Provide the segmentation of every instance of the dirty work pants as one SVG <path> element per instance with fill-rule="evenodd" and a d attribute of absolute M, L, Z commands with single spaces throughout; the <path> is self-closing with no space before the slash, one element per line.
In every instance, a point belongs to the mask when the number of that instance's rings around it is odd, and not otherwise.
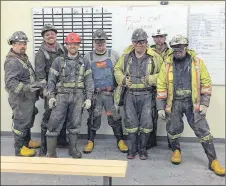
<path fill-rule="evenodd" d="M 150 133 L 153 129 L 152 111 L 151 107 L 152 103 L 152 92 L 150 91 L 137 92 L 127 91 L 124 101 L 125 122 L 125 128 L 128 133 L 128 136 L 130 140 L 133 144 L 129 143 L 129 150 L 136 146 L 136 149 L 138 149 L 137 145 L 141 144 L 143 145 L 139 148 L 146 149 L 147 141 L 149 137 Z M 135 141 L 134 139 L 134 134 L 137 134 L 140 133 L 140 136 L 136 137 Z M 138 138 L 139 137 L 140 141 L 138 144 Z"/>
<path fill-rule="evenodd" d="M 183 132 L 184 126 L 183 119 L 182 121 L 183 114 L 185 114 L 187 118 L 187 120 L 190 126 L 193 130 L 195 134 L 200 140 L 203 147 L 210 163 L 215 159 L 217 158 L 213 142 L 213 138 L 209 130 L 209 127 L 206 119 L 204 115 L 200 115 L 199 111 L 194 112 L 193 110 L 193 106 L 191 98 L 185 98 L 187 99 L 175 100 L 173 102 L 171 115 L 168 115 L 168 119 L 166 128 L 172 148 L 173 151 L 177 150 L 176 149 L 180 150 L 180 146 L 179 141 L 178 139 L 182 132 Z"/>
<path fill-rule="evenodd" d="M 88 140 L 94 141 L 96 133 L 96 131 L 100 128 L 101 124 L 101 120 L 102 112 L 103 106 L 104 108 L 107 116 L 108 122 L 108 124 L 112 127 L 114 134 L 118 141 L 123 139 L 123 134 L 121 118 L 119 111 L 116 110 L 114 103 L 113 92 L 102 91 L 94 94 L 93 97 L 91 109 L 89 109 L 89 118 L 87 119 L 88 131 Z M 90 118 L 93 118 L 93 121 L 92 119 Z M 93 117 L 92 115 L 93 113 Z"/>
<path fill-rule="evenodd" d="M 36 96 L 36 92 L 30 93 L 32 92 L 23 92 L 18 94 L 10 93 L 9 92 L 9 96 L 8 101 L 13 113 L 13 122 L 12 129 L 14 137 L 14 139 L 15 155 L 19 154 L 20 150 L 23 146 L 28 146 L 31 137 L 30 130 L 33 126 L 35 117 L 35 108 Z"/>
<path fill-rule="evenodd" d="M 54 137 L 59 135 L 65 121 L 66 123 L 66 129 L 68 130 L 69 134 L 79 134 L 81 126 L 82 115 L 83 107 L 85 96 L 83 91 L 79 89 L 76 93 L 68 93 L 60 94 L 62 93 L 57 94 L 56 99 L 56 105 L 52 110 L 49 121 L 47 125 L 47 131 L 46 136 L 50 137 Z"/>

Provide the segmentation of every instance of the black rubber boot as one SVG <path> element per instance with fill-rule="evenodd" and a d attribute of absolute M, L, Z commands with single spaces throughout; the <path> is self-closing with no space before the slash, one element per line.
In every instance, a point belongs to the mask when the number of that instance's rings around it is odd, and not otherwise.
<path fill-rule="evenodd" d="M 46 156 L 47 150 L 46 134 L 47 129 L 48 128 L 42 127 L 41 128 L 41 144 L 39 154 L 40 157 Z"/>
<path fill-rule="evenodd" d="M 170 143 L 170 141 L 168 136 L 167 134 L 168 147 L 170 150 L 172 147 Z"/>
<path fill-rule="evenodd" d="M 81 158 L 82 156 L 82 154 L 79 150 L 78 152 L 77 148 L 78 134 L 69 134 L 69 155 L 73 157 L 74 158 Z"/>
<path fill-rule="evenodd" d="M 136 156 L 138 152 L 138 134 L 136 133 L 129 133 L 128 136 L 130 140 L 129 146 L 129 150 L 127 154 L 127 158 L 130 159 L 134 159 Z"/>
<path fill-rule="evenodd" d="M 47 152 L 46 157 L 55 158 L 57 157 L 56 151 L 57 141 L 57 136 L 51 136 L 53 137 L 48 136 L 46 137 L 47 145 Z"/>
<path fill-rule="evenodd" d="M 151 149 L 153 147 L 157 146 L 156 133 L 156 131 L 152 131 L 150 134 L 149 139 L 148 137 L 148 141 L 146 147 L 147 150 Z"/>
<path fill-rule="evenodd" d="M 20 150 L 24 145 L 25 147 L 27 143 L 26 142 L 26 137 L 25 137 L 22 135 L 17 134 L 13 132 L 14 141 L 15 155 L 16 156 L 20 156 Z"/>
<path fill-rule="evenodd" d="M 69 145 L 68 140 L 67 142 L 66 127 L 66 123 L 64 123 L 59 135 L 58 134 L 57 141 L 57 147 L 60 148 L 67 148 Z"/>
<path fill-rule="evenodd" d="M 140 140 L 139 138 L 140 145 L 139 156 L 141 160 L 146 160 L 148 157 L 148 153 L 146 149 L 147 142 L 149 137 L 149 134 L 144 133 L 140 133 Z"/>

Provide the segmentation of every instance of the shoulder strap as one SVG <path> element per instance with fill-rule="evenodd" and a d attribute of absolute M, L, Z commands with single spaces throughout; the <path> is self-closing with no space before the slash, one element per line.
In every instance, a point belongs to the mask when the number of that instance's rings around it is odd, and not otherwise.
<path fill-rule="evenodd" d="M 43 50 L 44 55 L 47 60 L 50 60 L 50 56 L 47 51 L 41 48 L 40 49 L 42 52 Z"/>
<path fill-rule="evenodd" d="M 111 57 L 112 50 L 110 49 L 108 49 L 107 53 L 108 51 L 108 58 L 112 58 Z"/>
<path fill-rule="evenodd" d="M 94 56 L 94 52 L 92 50 L 90 53 L 90 58 L 91 62 L 93 62 Z"/>

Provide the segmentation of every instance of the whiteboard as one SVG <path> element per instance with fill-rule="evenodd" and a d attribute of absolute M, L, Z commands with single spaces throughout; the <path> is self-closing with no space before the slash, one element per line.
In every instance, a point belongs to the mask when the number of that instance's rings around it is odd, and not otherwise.
<path fill-rule="evenodd" d="M 225 85 L 225 5 L 196 5 L 190 7 L 189 22 L 189 48 L 194 49 L 197 53 L 200 58 L 203 59 L 206 66 L 210 74 L 212 80 L 212 84 L 217 85 Z"/>
<path fill-rule="evenodd" d="M 164 28 L 168 34 L 167 38 L 167 42 L 171 40 L 173 36 L 177 34 L 181 34 L 187 37 L 188 10 L 188 6 L 182 5 L 172 5 L 164 6 L 158 5 L 160 6 L 156 6 L 122 7 L 111 7 L 107 8 L 109 12 L 112 12 L 112 48 L 121 54 L 123 50 L 126 47 L 131 44 L 131 39 L 133 31 L 137 28 L 143 28 L 147 33 L 149 37 L 148 40 L 150 45 L 154 44 L 152 37 L 152 32 L 158 28 Z"/>

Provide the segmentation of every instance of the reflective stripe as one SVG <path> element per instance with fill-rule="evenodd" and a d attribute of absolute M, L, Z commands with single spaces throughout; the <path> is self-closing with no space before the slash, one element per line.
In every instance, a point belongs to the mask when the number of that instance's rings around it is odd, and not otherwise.
<path fill-rule="evenodd" d="M 33 69 L 28 66 L 24 61 L 18 58 L 17 58 L 19 61 L 23 66 L 23 68 L 29 70 L 30 78 L 30 83 L 36 82 L 35 81 L 35 75 Z"/>
<path fill-rule="evenodd" d="M 15 93 L 19 93 L 23 88 L 24 84 L 21 82 L 19 82 L 19 83 L 14 91 Z"/>
<path fill-rule="evenodd" d="M 207 87 L 201 87 L 201 94 L 210 94 L 211 96 L 212 88 L 213 87 L 209 86 Z"/>
<path fill-rule="evenodd" d="M 137 89 L 141 88 L 145 88 L 147 87 L 143 84 L 132 84 L 130 88 L 139 88 Z"/>
<path fill-rule="evenodd" d="M 166 65 L 166 78 L 167 88 L 168 90 L 169 84 L 169 74 L 170 64 L 166 64 L 165 67 Z"/>
<path fill-rule="evenodd" d="M 84 88 L 84 82 L 78 82 L 77 85 L 77 87 L 82 88 Z"/>
<path fill-rule="evenodd" d="M 126 133 L 134 133 L 138 132 L 138 128 L 126 128 L 124 129 L 128 132 Z"/>
<path fill-rule="evenodd" d="M 52 68 L 50 68 L 50 72 L 57 76 L 59 76 L 59 72 Z"/>
<path fill-rule="evenodd" d="M 191 90 L 176 90 L 176 95 L 180 96 L 187 95 L 191 95 Z"/>
<path fill-rule="evenodd" d="M 18 130 L 13 128 L 13 127 L 12 125 L 12 130 L 15 134 L 19 135 L 23 135 L 23 133 L 22 132 Z"/>
<path fill-rule="evenodd" d="M 170 135 L 168 132 L 169 137 L 172 139 L 176 139 L 180 137 L 182 133 L 175 135 Z"/>
<path fill-rule="evenodd" d="M 139 130 L 144 133 L 149 133 L 153 131 L 154 130 L 144 128 L 140 128 Z"/>
<path fill-rule="evenodd" d="M 86 71 L 85 72 L 85 76 L 90 75 L 88 74 L 92 73 L 91 69 L 90 69 Z"/>
<path fill-rule="evenodd" d="M 213 138 L 214 137 L 210 134 L 204 137 L 200 138 L 200 142 L 204 142 L 211 141 Z"/>
<path fill-rule="evenodd" d="M 160 99 L 166 99 L 167 97 L 167 91 L 157 91 L 157 97 L 155 98 Z"/>
<path fill-rule="evenodd" d="M 68 83 L 63 83 L 63 85 L 62 83 L 63 87 L 68 88 L 73 88 L 77 87 L 80 88 L 84 88 L 84 83 L 82 82 L 66 82 Z M 56 85 L 59 87 L 61 87 L 61 84 L 58 84 Z"/>

